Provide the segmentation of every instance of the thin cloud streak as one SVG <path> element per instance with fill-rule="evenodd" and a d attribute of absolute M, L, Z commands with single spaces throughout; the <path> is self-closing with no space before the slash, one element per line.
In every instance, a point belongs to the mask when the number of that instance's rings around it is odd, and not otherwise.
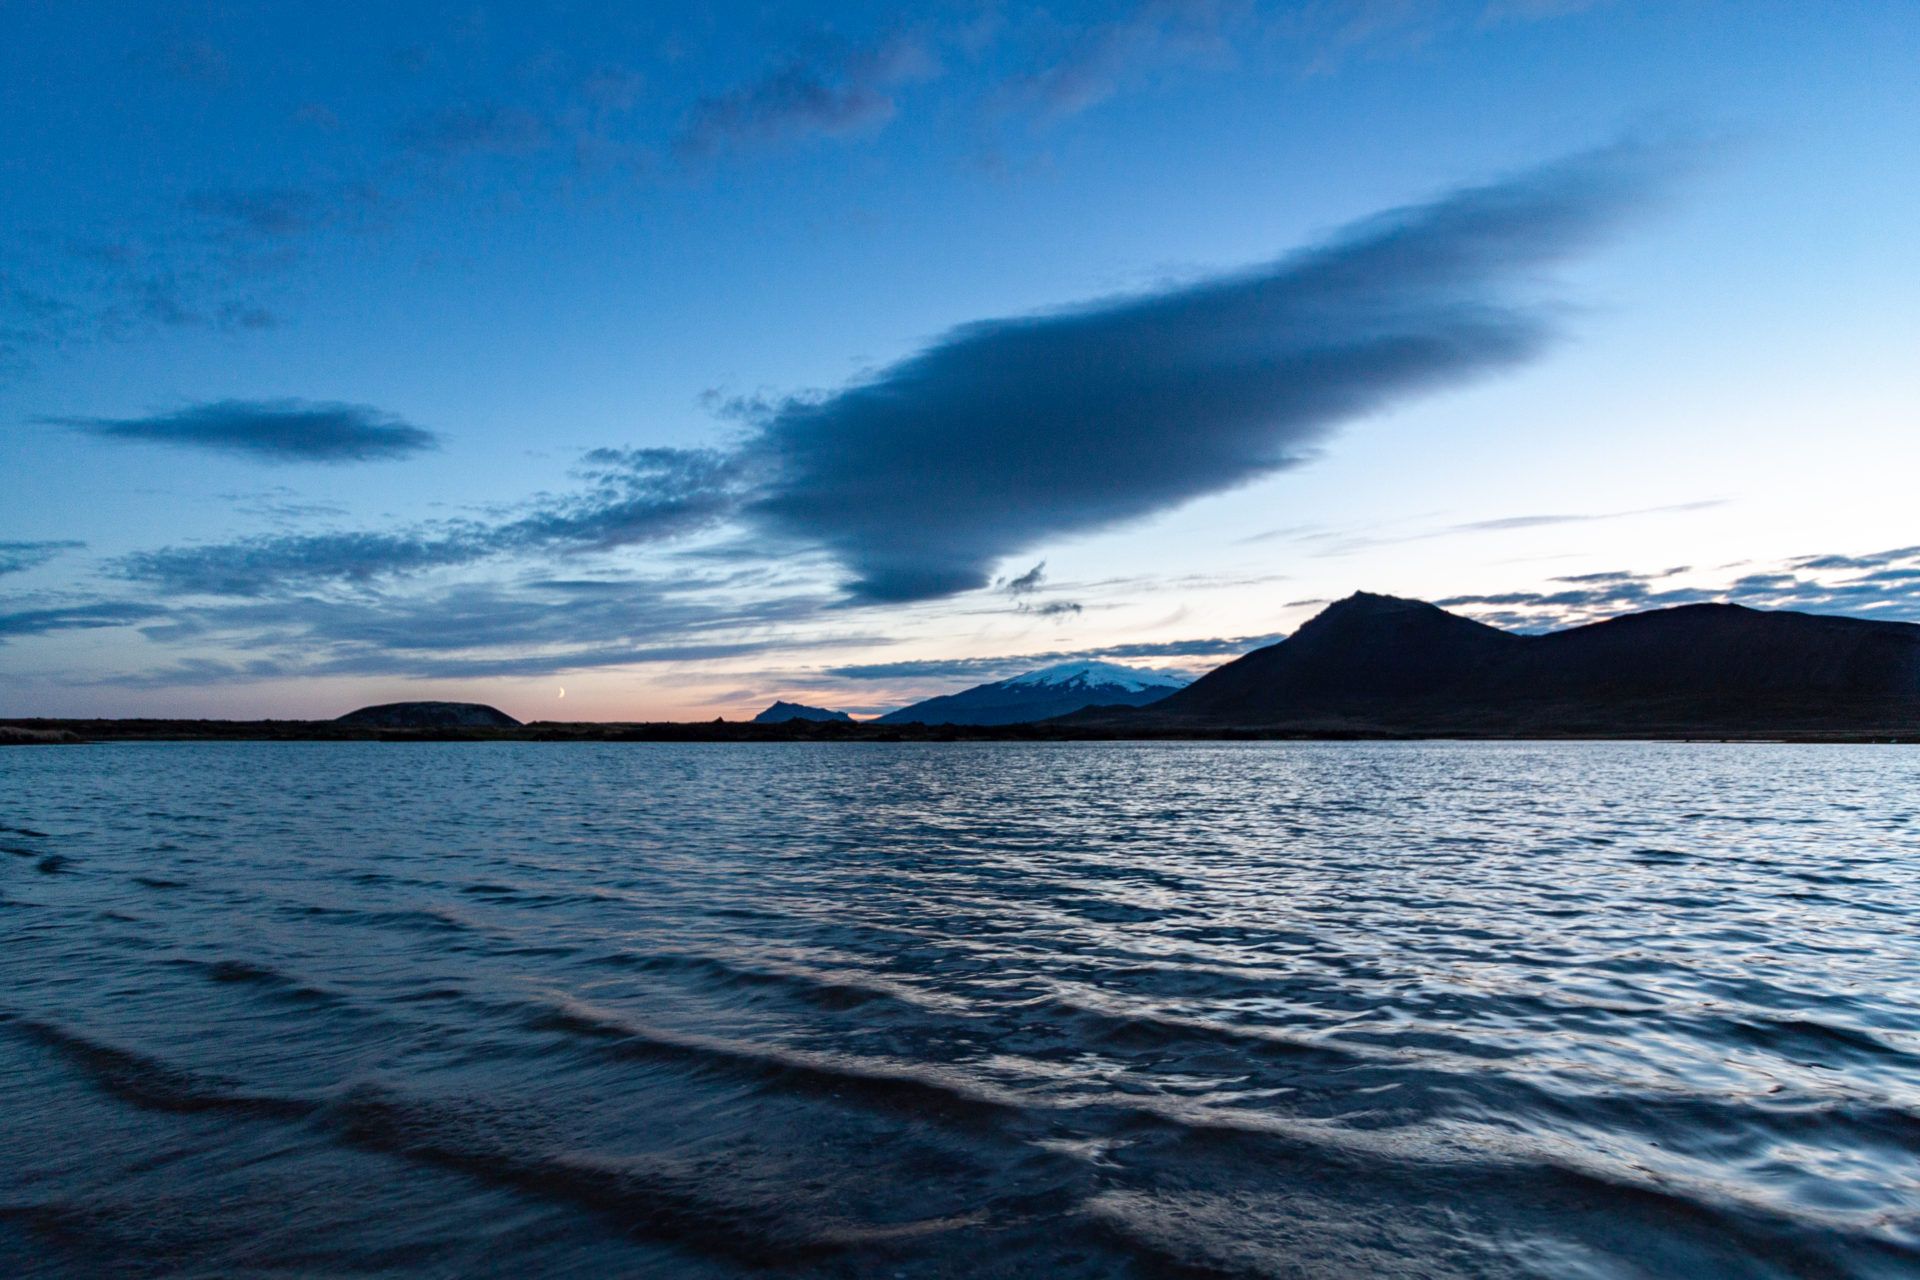
<path fill-rule="evenodd" d="M 141 686 L 216 680 L 372 675 L 427 679 L 545 675 L 613 667 L 696 662 L 759 654 L 885 644 L 883 636 L 845 632 L 802 632 L 799 625 L 823 617 L 829 602 L 825 596 L 799 594 L 757 599 L 729 598 L 724 583 L 658 579 L 634 579 L 617 582 L 532 582 L 513 587 L 470 584 L 435 592 L 335 600 L 308 596 L 129 613 L 120 626 L 140 622 L 146 639 L 161 644 L 187 643 L 245 652 L 248 659 L 193 660 L 194 666 L 113 678 L 107 682 Z M 72 625 L 89 625 L 81 609 Z"/>
<path fill-rule="evenodd" d="M 739 459 L 711 450 L 650 449 L 602 450 L 587 454 L 581 474 L 587 485 L 575 494 L 536 501 L 520 514 L 502 522 L 450 521 L 393 531 L 350 531 L 268 535 L 222 543 L 170 547 L 122 556 L 112 567 L 120 576 L 174 593 L 258 597 L 343 583 L 357 584 L 512 555 L 566 555 L 668 540 L 706 529 L 729 516 L 737 504 Z"/>
<path fill-rule="evenodd" d="M 1061 119 L 1089 109 L 1163 69 L 1204 60 L 1225 61 L 1231 57 L 1230 28 L 1245 24 L 1252 6 L 1227 0 L 1147 0 L 1107 23 L 1072 31 L 1068 53 L 1019 77 L 1007 87 L 1013 100 L 1029 104 L 1045 119 Z"/>
<path fill-rule="evenodd" d="M 122 601 L 99 601 L 85 604 L 0 612 L 0 646 L 12 638 L 39 636 L 61 631 L 123 627 L 164 616 L 165 610 L 156 605 Z"/>
<path fill-rule="evenodd" d="M 1686 566 L 1654 571 L 1613 571 L 1555 578 L 1540 590 L 1455 595 L 1435 602 L 1444 607 L 1461 609 L 1482 620 L 1517 630 L 1538 631 L 1598 620 L 1640 610 L 1706 602 L 1736 603 L 1756 608 L 1805 611 L 1892 620 L 1920 621 L 1920 547 L 1904 547 L 1867 555 L 1810 555 L 1744 574 L 1722 585 L 1696 585 L 1679 580 L 1693 572 Z"/>
<path fill-rule="evenodd" d="M 1399 534 L 1349 532 L 1312 525 L 1296 525 L 1269 530 L 1237 540 L 1241 546 L 1279 540 L 1311 545 L 1315 556 L 1347 555 L 1375 548 L 1463 535 L 1508 532 L 1616 521 L 1654 515 L 1681 514 L 1715 509 L 1727 505 L 1727 499 L 1707 499 L 1611 512 L 1530 514 L 1471 521 Z"/>
<path fill-rule="evenodd" d="M 917 659 L 835 666 L 824 669 L 818 675 L 848 680 L 881 681 L 950 678 L 967 678 L 983 681 L 1007 678 L 1044 666 L 1077 661 L 1119 661 L 1152 658 L 1231 658 L 1286 638 L 1282 632 L 1259 635 L 1121 644 L 1082 649 L 992 657 Z"/>
<path fill-rule="evenodd" d="M 50 541 L 0 541 L 0 575 L 23 572 L 43 565 L 66 551 L 83 548 L 84 542 L 70 540 Z"/>
<path fill-rule="evenodd" d="M 898 38 L 836 58 L 790 57 L 750 83 L 694 103 L 673 148 L 683 159 L 700 160 L 725 152 L 821 137 L 836 137 L 884 125 L 896 112 L 896 91 L 905 84 L 937 75 L 938 65 L 924 44 L 914 39 Z"/>
<path fill-rule="evenodd" d="M 156 444 L 228 453 L 274 463 L 354 463 L 406 457 L 439 447 L 438 435 L 366 405 L 285 399 L 268 401 L 226 400 L 192 406 L 175 412 L 134 418 L 44 417 L 36 421 L 70 428 L 99 439 L 120 442 Z"/>

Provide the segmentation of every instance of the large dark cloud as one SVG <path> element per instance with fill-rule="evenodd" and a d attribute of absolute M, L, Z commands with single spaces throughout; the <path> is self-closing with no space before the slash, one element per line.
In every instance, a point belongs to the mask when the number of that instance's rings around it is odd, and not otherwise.
<path fill-rule="evenodd" d="M 922 352 L 838 393 L 746 405 L 749 434 L 736 450 L 601 450 L 587 456 L 586 488 L 497 521 L 448 521 L 393 530 L 268 535 L 221 544 L 166 548 L 123 558 L 122 574 L 176 591 L 251 596 L 461 565 L 500 555 L 604 550 L 688 534 L 735 518 L 764 539 L 763 556 L 812 547 L 843 566 L 853 602 L 922 601 L 988 585 L 999 561 L 1056 539 L 1136 520 L 1302 463 L 1339 424 L 1412 395 L 1501 368 L 1536 353 L 1550 335 L 1549 310 L 1515 295 L 1536 270 L 1582 248 L 1642 201 L 1675 166 L 1672 152 L 1621 146 L 1377 218 L 1269 266 L 1150 294 L 1034 316 L 964 325 Z M 419 448 L 431 435 L 358 406 L 223 402 L 147 419 L 62 421 L 103 436 L 235 449 L 261 456 L 334 461 Z"/>
<path fill-rule="evenodd" d="M 121 557 L 115 567 L 120 576 L 178 594 L 255 597 L 317 588 L 332 583 L 366 583 L 403 574 L 470 564 L 497 556 L 602 551 L 671 538 L 709 527 L 735 510 L 741 460 L 713 450 L 654 449 L 596 450 L 586 456 L 580 491 L 542 499 L 499 521 L 447 521 L 398 530 L 271 534 L 221 543 L 168 547 Z"/>
<path fill-rule="evenodd" d="M 108 440 L 161 444 L 226 452 L 274 462 L 345 463 L 404 457 L 438 446 L 436 434 L 365 405 L 289 400 L 225 400 L 193 406 L 170 413 L 122 419 L 73 417 L 43 418 L 44 422 L 68 427 Z"/>
<path fill-rule="evenodd" d="M 1529 359 L 1552 335 L 1551 308 L 1526 300 L 1524 288 L 1541 269 L 1588 247 L 1653 194 L 1678 166 L 1674 150 L 1620 146 L 1377 217 L 1271 265 L 1168 290 L 1040 315 L 971 323 L 853 387 L 820 397 L 794 397 L 763 409 L 750 451 L 771 480 L 746 511 L 767 532 L 828 548 L 852 572 L 851 595 L 869 601 L 923 600 L 985 586 L 997 561 L 1056 539 L 1133 521 L 1298 465 L 1343 422 Z"/>
<path fill-rule="evenodd" d="M 524 15 L 527 54 L 504 76 L 487 46 L 450 27 L 437 42 L 403 45 L 388 61 L 408 81 L 404 94 L 350 93 L 347 85 L 312 86 L 326 100 L 302 102 L 292 113 L 300 126 L 225 188 L 193 192 L 166 218 L 108 215 L 112 207 L 154 208 L 149 200 L 77 198 L 51 225 L 14 229 L 21 246 L 84 232 L 123 251 L 119 263 L 31 262 L 30 292 L 59 308 L 57 318 L 12 306 L 0 279 L 0 380 L 22 373 L 51 348 L 195 327 L 247 333 L 269 327 L 302 302 L 297 266 L 319 238 L 348 229 L 380 236 L 459 189 L 479 208 L 501 197 L 536 200 L 579 191 L 583 180 L 611 181 L 616 192 L 667 152 L 688 159 L 757 153 L 779 144 L 873 132 L 910 105 L 902 88 L 950 63 L 969 72 L 939 104 L 945 113 L 971 112 L 979 125 L 1033 114 L 1056 120 L 1200 62 L 1219 70 L 1282 53 L 1325 72 L 1358 47 L 1372 55 L 1585 9 L 1590 0 L 1117 0 L 1076 13 L 1041 4 L 935 9 L 889 36 L 841 13 L 797 46 L 761 46 L 765 71 L 686 102 L 680 112 L 637 113 L 643 66 L 661 50 L 622 21 L 589 38 L 564 6 Z M 300 41 L 253 49 L 193 35 L 154 40 L 103 28 L 100 53 L 121 41 L 123 57 L 141 71 L 195 86 L 221 111 L 176 113 L 138 123 L 143 130 L 189 130 L 195 145 L 241 161 L 286 105 L 249 93 L 309 79 Z M 449 174 L 464 165 L 498 167 L 495 177 Z M 89 105 L 112 116 L 118 97 Z M 744 29 L 730 33 L 738 44 L 755 38 Z"/>

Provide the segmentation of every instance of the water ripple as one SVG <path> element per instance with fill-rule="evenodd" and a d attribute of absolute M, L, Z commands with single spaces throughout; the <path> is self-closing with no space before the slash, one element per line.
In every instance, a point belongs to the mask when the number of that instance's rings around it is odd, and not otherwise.
<path fill-rule="evenodd" d="M 23 751 L 0 755 L 0 1074 L 10 1098 L 0 1137 L 0 1271 L 16 1275 L 314 1273 L 924 1276 L 1920 1276 L 1920 752 L 1896 748 L 1608 744 L 943 744 L 729 745 L 240 743 Z"/>

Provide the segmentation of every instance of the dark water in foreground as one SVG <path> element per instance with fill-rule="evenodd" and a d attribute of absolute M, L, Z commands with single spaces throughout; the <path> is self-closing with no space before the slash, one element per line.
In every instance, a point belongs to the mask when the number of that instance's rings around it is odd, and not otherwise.
<path fill-rule="evenodd" d="M 1920 1276 L 1920 750 L 1896 748 L 1608 745 L 426 745 L 242 743 L 0 751 L 0 1274 L 668 1276 Z"/>

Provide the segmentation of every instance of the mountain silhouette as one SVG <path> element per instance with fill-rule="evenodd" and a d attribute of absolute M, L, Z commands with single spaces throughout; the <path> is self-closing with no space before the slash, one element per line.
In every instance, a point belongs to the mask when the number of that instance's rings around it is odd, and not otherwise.
<path fill-rule="evenodd" d="M 794 720 L 852 722 L 852 717 L 846 712 L 781 701 L 776 701 L 753 718 L 752 723 L 761 724 L 782 723 Z"/>
<path fill-rule="evenodd" d="M 1161 672 L 1096 661 L 1083 661 L 1056 665 L 917 703 L 882 716 L 876 722 L 885 725 L 921 724 L 992 725 L 1020 724 L 1052 719 L 1095 706 L 1143 706 L 1157 702 L 1186 685 L 1186 679 Z"/>
<path fill-rule="evenodd" d="M 368 728 L 432 729 L 473 728 L 510 728 L 519 726 L 521 722 L 490 706 L 482 704 L 436 701 L 413 701 L 364 707 L 338 717 L 335 723 L 345 726 Z"/>
<path fill-rule="evenodd" d="M 1362 592 L 1327 607 L 1286 640 L 1248 653 L 1146 709 L 1089 711 L 1073 723 L 1135 723 L 1162 728 L 1515 735 L 1753 733 L 1817 729 L 1910 731 L 1920 726 L 1920 625 L 1701 603 L 1646 612 L 1540 635 L 1516 634 L 1460 617 L 1429 603 Z"/>

